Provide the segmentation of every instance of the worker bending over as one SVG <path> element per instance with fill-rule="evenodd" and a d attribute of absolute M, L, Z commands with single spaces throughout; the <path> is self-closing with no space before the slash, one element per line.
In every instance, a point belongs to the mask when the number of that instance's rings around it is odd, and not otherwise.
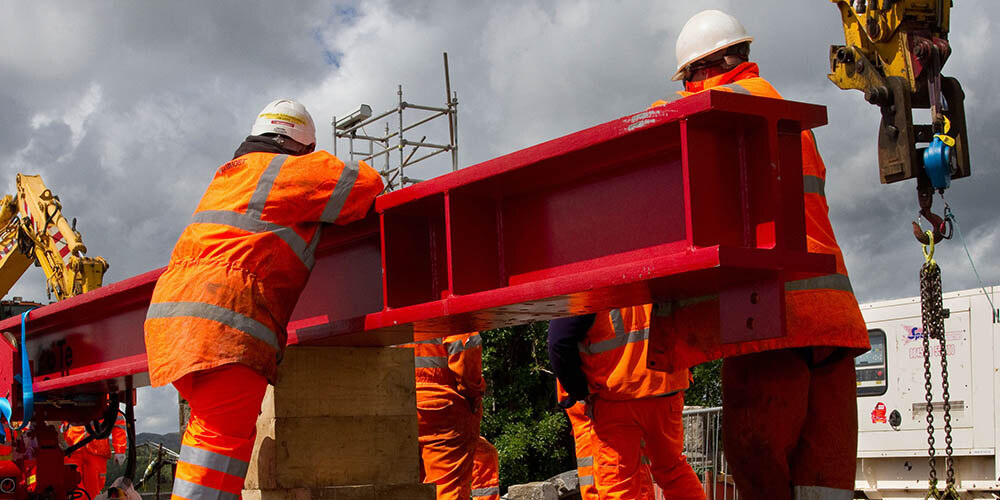
<path fill-rule="evenodd" d="M 482 397 L 486 387 L 482 372 L 482 337 L 477 332 L 420 341 L 400 346 L 414 348 L 418 438 L 421 457 L 421 482 L 436 484 L 437 500 L 465 500 L 471 497 L 474 460 L 479 435 L 482 412 Z"/>
<path fill-rule="evenodd" d="M 238 147 L 232 160 L 219 167 L 173 251 L 170 262 L 155 286 L 145 322 L 145 336 L 151 384 L 157 387 L 171 382 L 190 405 L 191 417 L 184 435 L 173 487 L 173 497 L 194 500 L 236 499 L 241 493 L 254 441 L 255 425 L 267 384 L 274 381 L 287 337 L 286 324 L 311 272 L 323 223 L 344 225 L 364 218 L 383 185 L 379 174 L 364 163 L 346 163 L 324 151 L 315 151 L 315 126 L 304 105 L 292 100 L 277 100 L 267 105 L 256 118 L 249 137 Z"/>
<path fill-rule="evenodd" d="M 124 463 L 128 446 L 127 440 L 126 423 L 122 415 L 118 414 L 115 425 L 108 439 L 94 439 L 65 458 L 65 463 L 69 465 L 75 465 L 81 476 L 79 487 L 86 491 L 91 499 L 96 498 L 102 492 L 107 481 L 108 462 L 113 456 L 116 463 L 120 465 Z M 85 426 L 70 426 L 64 423 L 63 438 L 68 446 L 75 445 L 87 437 L 88 433 Z"/>
<path fill-rule="evenodd" d="M 586 413 L 586 402 L 579 401 L 565 409 L 566 413 L 571 425 L 574 439 L 577 468 L 578 486 L 581 500 L 598 500 L 599 497 L 595 483 L 594 466 L 594 448 L 593 427 L 591 419 Z M 637 473 L 640 489 L 638 500 L 653 500 L 655 496 L 652 478 L 649 468 L 649 460 L 643 450 L 640 456 L 640 463 Z M 566 401 L 568 394 L 557 380 L 557 397 L 559 402 Z M 640 442 L 640 449 L 644 448 L 644 442 Z"/>
<path fill-rule="evenodd" d="M 723 446 L 742 498 L 779 500 L 802 499 L 852 499 L 855 476 L 857 437 L 856 388 L 853 358 L 869 348 L 868 334 L 829 219 L 825 195 L 826 169 L 810 130 L 801 133 L 807 245 L 809 252 L 830 254 L 836 257 L 836 273 L 785 283 L 786 337 L 722 345 L 719 336 L 719 303 L 716 296 L 680 303 L 657 304 L 652 330 L 667 339 L 668 370 L 684 369 L 708 360 L 726 357 L 723 366 Z M 680 32 L 676 47 L 678 69 L 673 80 L 684 79 L 683 97 L 709 89 L 781 99 L 777 91 L 759 75 L 758 66 L 748 60 L 751 38 L 737 19 L 721 11 L 709 10 L 693 15 Z"/>
<path fill-rule="evenodd" d="M 578 401 L 585 401 L 585 412 L 592 422 L 594 484 L 601 499 L 632 500 L 639 498 L 643 488 L 640 477 L 641 445 L 645 441 L 651 474 L 668 499 L 705 499 L 703 487 L 683 454 L 683 392 L 689 385 L 689 372 L 685 369 L 670 374 L 646 369 L 648 342 L 650 305 L 614 309 L 609 312 L 550 321 L 548 347 L 553 370 L 569 396 L 559 403 L 562 408 L 571 408 Z"/>

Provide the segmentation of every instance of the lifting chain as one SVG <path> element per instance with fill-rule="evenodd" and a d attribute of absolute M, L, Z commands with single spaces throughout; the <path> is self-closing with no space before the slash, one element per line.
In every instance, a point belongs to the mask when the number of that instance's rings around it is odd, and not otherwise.
<path fill-rule="evenodd" d="M 955 486 L 950 405 L 946 339 L 944 321 L 949 315 L 949 311 L 943 307 L 943 303 L 940 268 L 933 258 L 934 250 L 933 234 L 928 230 L 929 244 L 924 247 L 925 262 L 920 271 L 921 306 L 926 410 L 929 464 L 929 483 L 928 492 L 925 498 L 956 500 L 960 498 Z M 932 385 L 931 381 L 930 342 L 931 338 L 938 339 L 941 364 L 943 415 L 945 438 L 945 457 L 946 472 L 945 487 L 942 491 L 937 488 L 936 452 L 935 447 Z"/>

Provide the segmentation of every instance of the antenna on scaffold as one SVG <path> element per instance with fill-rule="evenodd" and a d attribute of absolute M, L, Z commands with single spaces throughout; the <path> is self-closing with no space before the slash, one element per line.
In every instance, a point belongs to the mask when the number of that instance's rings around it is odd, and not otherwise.
<path fill-rule="evenodd" d="M 381 158 L 383 165 L 380 172 L 385 181 L 387 191 L 395 190 L 423 180 L 406 176 L 406 170 L 416 164 L 445 152 L 450 152 L 452 172 L 458 170 L 458 150 L 457 93 L 451 90 L 447 52 L 443 54 L 446 99 L 444 107 L 429 106 L 410 103 L 404 100 L 402 85 L 397 90 L 398 102 L 396 107 L 373 117 L 371 106 L 362 103 L 356 111 L 340 118 L 334 116 L 331 121 L 334 133 L 334 152 L 336 156 L 338 139 L 348 139 L 348 155 L 351 160 L 361 160 L 373 165 Z M 428 142 L 425 134 L 418 140 L 404 139 L 404 134 L 442 117 L 446 117 L 448 121 L 448 142 L 444 144 Z M 382 136 L 368 135 L 363 127 L 375 124 L 385 119 L 384 132 Z M 403 120 L 406 109 L 421 112 L 418 120 L 410 123 Z M 391 156 L 393 151 L 398 151 L 398 164 L 392 165 Z M 395 132 L 391 130 L 390 121 L 396 124 Z M 421 155 L 414 158 L 418 150 L 423 150 Z M 395 114 L 397 119 L 389 119 Z"/>

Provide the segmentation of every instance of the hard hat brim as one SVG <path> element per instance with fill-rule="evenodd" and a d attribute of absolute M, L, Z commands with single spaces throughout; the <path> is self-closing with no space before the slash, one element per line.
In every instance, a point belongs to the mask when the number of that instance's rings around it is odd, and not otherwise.
<path fill-rule="evenodd" d="M 675 73 L 671 78 L 672 81 L 678 81 L 683 79 L 686 68 L 690 65 L 710 55 L 728 48 L 745 42 L 749 43 L 753 43 L 753 37 L 748 35 L 729 42 L 718 47 L 713 48 L 711 51 L 697 55 L 678 65 L 677 71 Z"/>

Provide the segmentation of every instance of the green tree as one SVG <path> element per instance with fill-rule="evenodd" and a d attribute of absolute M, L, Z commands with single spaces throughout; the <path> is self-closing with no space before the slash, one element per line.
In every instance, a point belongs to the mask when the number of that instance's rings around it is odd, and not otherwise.
<path fill-rule="evenodd" d="M 483 435 L 496 446 L 499 455 L 501 488 L 506 489 L 509 485 L 541 480 L 571 469 L 575 468 L 573 440 L 568 420 L 563 411 L 556 406 L 555 378 L 549 368 L 547 352 L 547 322 L 539 322 L 531 324 L 493 330 L 483 333 L 484 345 L 483 357 L 484 375 L 489 385 L 484 401 Z"/>
<path fill-rule="evenodd" d="M 685 404 L 691 406 L 713 407 L 722 406 L 721 370 L 722 360 L 715 360 L 693 367 L 691 370 L 693 380 L 689 388 L 685 394 Z"/>

